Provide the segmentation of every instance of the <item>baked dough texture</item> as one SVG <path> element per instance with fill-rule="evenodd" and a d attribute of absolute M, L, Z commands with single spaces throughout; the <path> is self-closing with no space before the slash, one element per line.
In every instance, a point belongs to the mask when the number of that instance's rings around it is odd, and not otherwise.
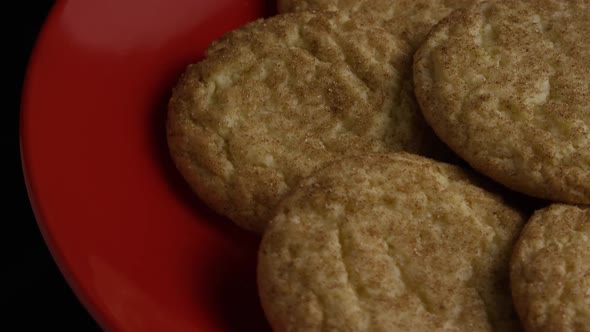
<path fill-rule="evenodd" d="M 290 12 L 315 10 L 328 11 L 344 11 L 356 16 L 362 16 L 380 24 L 389 31 L 403 38 L 414 47 L 418 47 L 431 28 L 455 9 L 465 7 L 478 1 L 476 0 L 278 0 L 278 12 Z"/>
<path fill-rule="evenodd" d="M 415 91 L 426 119 L 441 139 L 459 155 L 482 173 L 514 190 L 533 196 L 559 202 L 582 204 L 590 204 L 590 0 L 531 0 L 527 1 L 491 1 L 454 12 L 434 28 L 415 56 L 414 71 Z"/>
<path fill-rule="evenodd" d="M 525 227 L 515 247 L 511 265 L 511 286 L 515 305 L 526 331 L 535 332 L 549 331 L 570 332 L 590 332 L 590 207 L 555 204 L 535 213 Z"/>
<path fill-rule="evenodd" d="M 426 124 L 416 103 L 411 82 L 411 58 L 407 44 L 381 28 L 340 13 L 298 13 L 281 15 L 251 23 L 224 36 L 209 47 L 205 60 L 189 66 L 175 88 L 169 103 L 167 127 L 168 143 L 171 155 L 180 172 L 198 195 L 211 207 L 247 229 L 259 232 L 263 230 L 279 200 L 300 180 L 328 162 L 344 156 L 369 152 L 404 151 L 431 156 L 444 147 Z"/>
<path fill-rule="evenodd" d="M 392 153 L 351 157 L 332 163 L 302 182 L 281 204 L 276 215 L 267 228 L 260 247 L 258 265 L 258 282 L 261 301 L 268 320 L 275 331 L 519 331 L 520 325 L 512 306 L 509 285 L 509 260 L 513 244 L 524 222 L 524 217 L 519 211 L 507 205 L 501 197 L 484 189 L 479 179 L 458 167 L 405 153 Z"/>

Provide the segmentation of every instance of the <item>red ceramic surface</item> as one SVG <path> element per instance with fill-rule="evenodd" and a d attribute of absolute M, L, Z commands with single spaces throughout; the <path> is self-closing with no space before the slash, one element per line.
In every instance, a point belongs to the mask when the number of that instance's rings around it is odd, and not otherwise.
<path fill-rule="evenodd" d="M 168 155 L 164 130 L 166 105 L 172 87 L 187 64 L 197 61 L 211 41 L 227 32 L 259 17 L 272 15 L 272 1 L 250 0 L 72 0 L 56 2 L 40 35 L 30 63 L 23 98 L 21 137 L 23 161 L 29 192 L 39 225 L 54 257 L 76 294 L 104 329 L 111 331 L 259 331 L 268 330 L 257 296 L 255 276 L 256 254 L 259 238 L 237 228 L 230 222 L 215 215 L 193 195 L 175 169 Z"/>

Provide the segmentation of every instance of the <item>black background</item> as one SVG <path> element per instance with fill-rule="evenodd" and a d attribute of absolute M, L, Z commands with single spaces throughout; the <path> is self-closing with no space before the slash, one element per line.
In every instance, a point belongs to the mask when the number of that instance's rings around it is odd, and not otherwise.
<path fill-rule="evenodd" d="M 4 52 L 13 54 L 14 59 L 9 58 L 4 71 L 7 80 L 9 104 L 6 110 L 10 118 L 1 120 L 5 126 L 2 135 L 3 164 L 5 180 L 2 187 L 5 191 L 2 202 L 5 208 L 2 220 L 4 226 L 2 234 L 3 243 L 9 247 L 4 251 L 8 258 L 8 264 L 2 268 L 9 280 L 3 284 L 9 298 L 3 297 L 9 307 L 9 312 L 2 314 L 9 320 L 3 322 L 3 326 L 16 326 L 15 331 L 22 331 L 31 329 L 53 331 L 100 331 L 97 325 L 77 299 L 65 281 L 48 251 L 34 218 L 28 199 L 21 167 L 18 128 L 22 87 L 28 61 L 38 33 L 54 1 L 37 0 L 33 1 L 22 1 L 18 7 L 2 9 L 4 13 L 13 23 L 3 30 L 9 35 L 10 44 L 3 46 Z M 12 319 L 16 325 L 10 324 Z"/>

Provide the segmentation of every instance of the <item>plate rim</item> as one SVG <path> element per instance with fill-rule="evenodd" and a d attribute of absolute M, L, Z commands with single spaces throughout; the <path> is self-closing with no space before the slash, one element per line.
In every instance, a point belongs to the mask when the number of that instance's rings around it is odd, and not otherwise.
<path fill-rule="evenodd" d="M 21 168 L 23 173 L 23 179 L 32 212 L 38 229 L 42 236 L 44 243 L 60 273 L 76 298 L 97 324 L 101 330 L 106 331 L 115 330 L 116 322 L 104 310 L 100 310 L 100 304 L 93 300 L 89 293 L 80 284 L 74 274 L 74 270 L 67 260 L 63 251 L 57 243 L 55 235 L 45 221 L 44 214 L 37 191 L 33 188 L 37 186 L 33 181 L 32 168 L 30 163 L 31 151 L 29 144 L 27 124 L 32 121 L 31 116 L 33 112 L 29 103 L 36 63 L 40 56 L 42 46 L 47 40 L 49 32 L 56 23 L 58 14 L 63 12 L 67 1 L 56 1 L 51 6 L 45 19 L 40 28 L 28 59 L 20 96 L 19 121 L 18 127 L 19 133 L 19 147 Z"/>

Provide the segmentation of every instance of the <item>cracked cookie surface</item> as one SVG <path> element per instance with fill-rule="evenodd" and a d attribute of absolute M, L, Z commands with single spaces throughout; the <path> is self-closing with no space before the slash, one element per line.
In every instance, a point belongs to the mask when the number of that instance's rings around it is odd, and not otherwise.
<path fill-rule="evenodd" d="M 379 27 L 335 13 L 296 13 L 276 16 L 266 20 L 259 20 L 227 34 L 209 47 L 206 59 L 188 67 L 175 89 L 169 103 L 167 127 L 168 143 L 171 155 L 180 172 L 203 201 L 244 228 L 259 232 L 263 230 L 279 200 L 301 179 L 328 162 L 344 156 L 368 152 L 404 151 L 432 156 L 443 147 L 426 124 L 417 106 L 412 90 L 410 46 Z"/>
<path fill-rule="evenodd" d="M 258 278 L 260 298 L 267 317 L 275 331 L 519 331 L 519 324 L 512 306 L 509 287 L 509 259 L 513 244 L 524 222 L 524 217 L 520 212 L 506 204 L 501 197 L 484 189 L 478 178 L 458 167 L 405 153 L 358 156 L 334 162 L 305 180 L 281 203 L 276 216 L 269 224 L 259 249 Z"/>
<path fill-rule="evenodd" d="M 515 306 L 526 330 L 532 332 L 551 331 L 574 332 L 590 332 L 590 207 L 574 206 L 556 204 L 535 213 L 526 225 L 517 242 L 511 264 L 511 283 Z"/>
<path fill-rule="evenodd" d="M 454 12 L 434 28 L 415 56 L 414 71 L 415 91 L 425 118 L 442 140 L 477 170 L 512 189 L 529 195 L 560 202 L 580 204 L 590 204 L 590 37 L 590 0 L 530 0 L 526 1 L 491 1 Z"/>
<path fill-rule="evenodd" d="M 279 12 L 291 12 L 317 10 L 334 11 L 344 11 L 356 16 L 360 16 L 379 23 L 387 30 L 403 38 L 413 47 L 418 47 L 431 28 L 455 9 L 465 7 L 478 1 L 475 0 L 279 0 L 277 5 Z"/>

